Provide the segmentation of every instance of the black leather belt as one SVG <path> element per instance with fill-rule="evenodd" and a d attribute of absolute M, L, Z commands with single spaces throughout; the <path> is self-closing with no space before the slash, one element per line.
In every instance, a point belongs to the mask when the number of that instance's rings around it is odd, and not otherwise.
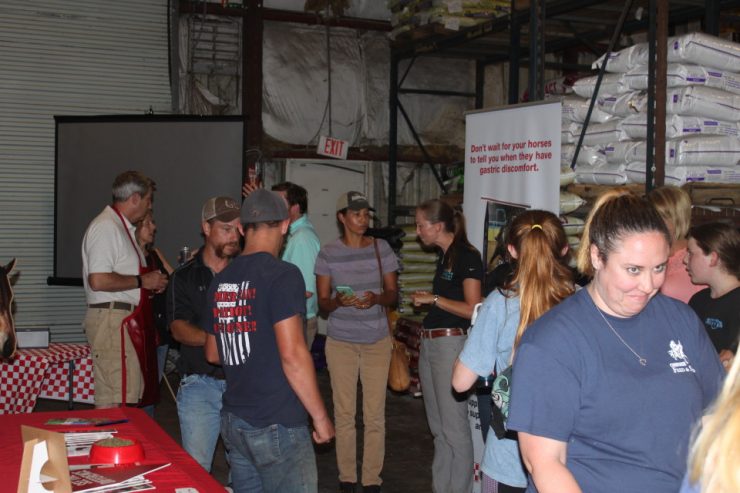
<path fill-rule="evenodd" d="M 87 304 L 89 308 L 102 309 L 111 309 L 131 311 L 135 310 L 135 305 L 128 303 L 115 301 L 113 302 L 107 302 L 91 304 Z"/>

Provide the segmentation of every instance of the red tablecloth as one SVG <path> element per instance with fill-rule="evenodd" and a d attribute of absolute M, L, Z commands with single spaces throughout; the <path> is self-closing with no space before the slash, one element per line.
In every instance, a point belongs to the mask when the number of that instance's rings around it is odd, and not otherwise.
<path fill-rule="evenodd" d="M 89 346 L 85 344 L 51 343 L 48 348 L 18 350 L 18 357 L 11 363 L 0 363 L 0 414 L 9 413 L 32 413 L 38 397 L 62 400 L 67 400 L 69 393 L 69 362 L 73 361 L 75 365 L 73 377 L 73 398 L 74 402 L 94 403 L 94 384 L 92 364 Z"/>
<path fill-rule="evenodd" d="M 45 425 L 48 420 L 54 418 L 85 418 L 102 417 L 112 419 L 129 419 L 128 423 L 116 424 L 106 428 L 116 429 L 119 434 L 135 438 L 142 443 L 145 453 L 145 463 L 172 463 L 168 467 L 145 476 L 155 484 L 157 492 L 174 492 L 176 488 L 194 488 L 200 493 L 224 493 L 224 488 L 196 462 L 160 427 L 145 412 L 135 408 L 115 408 L 78 411 L 44 412 L 0 416 L 0 475 L 6 487 L 0 487 L 0 491 L 15 491 L 20 472 L 23 447 L 20 425 L 27 425 L 54 431 L 79 431 L 92 429 L 90 427 Z M 69 464 L 81 464 L 89 462 L 86 457 L 74 457 L 69 459 Z"/>

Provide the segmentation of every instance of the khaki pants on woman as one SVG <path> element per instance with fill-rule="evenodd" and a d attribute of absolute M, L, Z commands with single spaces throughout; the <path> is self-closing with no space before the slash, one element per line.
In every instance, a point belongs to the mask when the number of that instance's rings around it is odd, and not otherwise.
<path fill-rule="evenodd" d="M 390 337 L 386 337 L 376 343 L 366 344 L 343 342 L 328 337 L 325 350 L 332 389 L 336 435 L 336 453 L 340 482 L 357 483 L 356 426 L 357 383 L 359 377 L 362 387 L 363 419 L 364 429 L 362 471 L 362 485 L 380 485 L 382 481 L 380 475 L 383 465 L 385 448 L 385 408 L 387 380 L 391 356 L 391 344 Z"/>

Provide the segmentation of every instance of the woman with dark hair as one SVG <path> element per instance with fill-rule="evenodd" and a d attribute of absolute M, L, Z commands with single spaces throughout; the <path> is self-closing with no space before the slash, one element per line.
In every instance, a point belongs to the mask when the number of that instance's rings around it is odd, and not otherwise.
<path fill-rule="evenodd" d="M 724 372 L 716 354 L 697 317 L 686 304 L 658 293 L 664 280 L 671 239 L 664 221 L 650 203 L 625 189 L 613 188 L 598 198 L 587 218 L 577 258 L 578 269 L 593 279 L 586 287 L 552 308 L 531 325 L 521 339 L 513 365 L 508 428 L 517 432 L 523 461 L 531 477 L 527 492 L 673 493 L 678 490 L 685 472 L 690 430 L 717 394 Z"/>
<path fill-rule="evenodd" d="M 708 335 L 715 347 L 724 366 L 728 369 L 737 352 L 740 332 L 740 233 L 733 225 L 722 223 L 708 223 L 691 228 L 689 232 L 688 251 L 684 261 L 692 281 L 698 284 L 708 284 L 709 287 L 697 293 L 690 299 L 689 304 L 703 322 Z"/>
<path fill-rule="evenodd" d="M 528 210 L 517 215 L 509 226 L 504 240 L 509 254 L 515 261 L 513 277 L 500 289 L 495 290 L 485 299 L 464 348 L 455 364 L 452 381 L 453 387 L 460 392 L 468 390 L 478 378 L 490 375 L 495 369 L 499 372 L 510 366 L 518 344 L 526 329 L 546 311 L 573 293 L 574 285 L 572 272 L 567 263 L 568 242 L 566 234 L 558 217 L 550 212 L 539 210 Z M 527 484 L 526 474 L 521 464 L 517 441 L 514 436 L 499 438 L 490 430 L 487 436 L 481 468 L 483 473 L 482 493 L 512 493 L 523 492 Z"/>
<path fill-rule="evenodd" d="M 153 244 L 157 228 L 156 223 L 153 218 L 153 214 L 150 210 L 145 217 L 137 223 L 135 235 L 136 240 L 146 257 L 147 265 L 151 270 L 157 270 L 169 277 L 174 270 L 160 250 Z M 158 370 L 159 380 L 162 378 L 168 348 L 173 342 L 166 323 L 165 293 L 155 293 L 152 297 L 152 310 L 154 318 L 154 323 L 157 329 L 159 338 L 159 345 L 157 349 Z"/>
<path fill-rule="evenodd" d="M 483 273 L 481 255 L 467 240 L 464 216 L 441 200 L 430 200 L 417 207 L 415 216 L 417 235 L 424 245 L 437 247 L 440 254 L 431 292 L 419 291 L 411 295 L 415 306 L 426 305 L 431 308 L 424 319 L 419 361 L 419 371 L 428 423 L 433 436 L 435 449 L 432 467 L 433 489 L 434 493 L 468 493 L 472 490 L 473 470 L 473 444 L 469 425 L 466 396 L 454 393 L 451 387 L 452 367 L 465 342 L 467 331 L 474 308 L 481 300 L 481 284 Z"/>
<path fill-rule="evenodd" d="M 397 301 L 397 258 L 386 241 L 365 236 L 369 223 L 371 209 L 366 197 L 358 192 L 347 192 L 339 197 L 337 204 L 337 217 L 342 233 L 340 238 L 322 247 L 316 261 L 315 269 L 319 309 L 328 314 L 328 329 L 325 349 L 331 384 L 336 428 L 336 454 L 341 492 L 354 492 L 357 483 L 356 408 L 359 377 L 362 390 L 364 436 L 361 479 L 364 492 L 380 492 L 385 450 L 385 408 L 386 390 L 391 354 L 391 343 L 384 307 L 394 306 Z"/>

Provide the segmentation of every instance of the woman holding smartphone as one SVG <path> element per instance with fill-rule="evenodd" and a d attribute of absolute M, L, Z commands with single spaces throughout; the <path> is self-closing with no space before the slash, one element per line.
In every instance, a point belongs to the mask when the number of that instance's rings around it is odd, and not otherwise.
<path fill-rule="evenodd" d="M 325 352 L 331 380 L 336 432 L 336 452 L 341 492 L 354 492 L 358 481 L 356 453 L 356 407 L 358 377 L 362 384 L 364 437 L 361 481 L 365 492 L 379 492 L 382 481 L 380 475 L 383 466 L 385 446 L 385 401 L 387 380 L 391 354 L 391 342 L 384 308 L 395 305 L 397 298 L 396 272 L 398 268 L 397 258 L 386 241 L 364 236 L 369 224 L 371 208 L 365 196 L 358 192 L 350 191 L 340 196 L 337 203 L 337 218 L 342 235 L 336 240 L 324 246 L 317 257 L 315 268 L 319 309 L 328 315 L 328 330 Z"/>

